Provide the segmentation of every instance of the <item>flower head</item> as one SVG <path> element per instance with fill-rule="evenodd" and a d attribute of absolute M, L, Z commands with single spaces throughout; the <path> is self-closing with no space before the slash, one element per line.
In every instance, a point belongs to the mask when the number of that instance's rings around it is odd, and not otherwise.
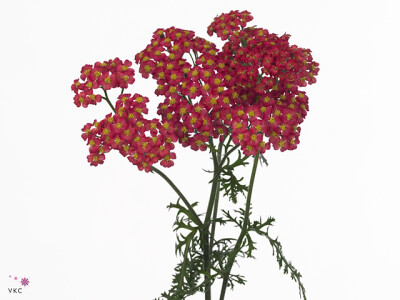
<path fill-rule="evenodd" d="M 300 127 L 308 112 L 308 97 L 301 88 L 316 82 L 320 65 L 313 60 L 310 50 L 289 44 L 289 34 L 278 36 L 265 29 L 247 25 L 253 18 L 248 11 L 232 11 L 216 17 L 208 28 L 208 35 L 215 34 L 226 42 L 220 50 L 211 42 L 196 36 L 193 31 L 172 27 L 155 31 L 149 45 L 135 56 L 135 61 L 139 66 L 139 72 L 145 78 L 153 77 L 157 84 L 155 95 L 162 97 L 157 110 L 160 119 L 146 119 L 148 98 L 137 94 L 123 94 L 119 96 L 115 108 L 115 113 L 98 122 L 86 124 L 81 137 L 89 144 L 88 162 L 92 165 L 103 164 L 106 153 L 113 149 L 117 150 L 141 170 L 150 171 L 153 164 L 159 162 L 166 167 L 171 167 L 176 156 L 172 151 L 176 142 L 193 150 L 206 150 L 210 138 L 221 139 L 230 134 L 234 144 L 239 145 L 244 155 L 254 155 L 258 152 L 262 153 L 271 148 L 282 151 L 293 150 L 299 145 Z M 116 59 L 83 66 L 80 79 L 75 80 L 71 88 L 75 92 L 74 102 L 79 107 L 100 102 L 102 97 L 94 93 L 94 89 L 101 88 L 105 91 L 114 88 L 126 88 L 135 81 L 131 61 Z"/>

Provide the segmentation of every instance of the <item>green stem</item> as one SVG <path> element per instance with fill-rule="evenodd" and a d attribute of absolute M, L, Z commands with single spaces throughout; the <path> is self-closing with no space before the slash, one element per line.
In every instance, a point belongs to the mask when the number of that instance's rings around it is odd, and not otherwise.
<path fill-rule="evenodd" d="M 193 58 L 192 54 L 189 52 L 189 54 L 193 63 L 193 66 L 196 66 L 195 61 Z"/>
<path fill-rule="evenodd" d="M 217 179 L 213 180 L 212 187 L 208 204 L 208 206 L 205 218 L 204 224 L 207 226 L 209 225 L 209 221 L 211 216 L 216 191 L 217 183 L 220 181 Z M 215 152 L 215 150 L 211 150 L 213 159 L 214 169 L 214 178 L 218 176 L 219 172 L 219 167 L 217 155 Z M 213 142 L 213 140 L 210 136 L 209 142 L 210 146 L 211 149 L 215 149 Z"/>
<path fill-rule="evenodd" d="M 204 222 L 203 240 L 204 258 L 204 266 L 205 274 L 212 275 L 210 274 L 211 266 L 211 258 L 210 254 L 212 253 L 213 243 L 215 232 L 216 223 L 211 221 L 211 213 L 213 213 L 213 221 L 217 215 L 219 197 L 220 189 L 220 183 L 219 176 L 221 169 L 222 164 L 221 164 L 222 149 L 224 141 L 220 142 L 218 146 L 218 150 L 215 148 L 212 137 L 209 140 L 209 145 L 212 153 L 214 168 L 214 178 L 211 191 L 207 210 Z M 205 300 L 211 300 L 211 288 L 212 282 L 208 282 L 205 286 Z M 209 227 L 212 222 L 211 234 L 209 230 Z M 207 279 L 205 276 L 205 282 Z M 227 156 L 224 157 L 226 160 Z"/>
<path fill-rule="evenodd" d="M 220 189 L 220 181 L 218 180 L 216 195 L 215 201 L 213 214 L 212 219 L 213 220 L 212 225 L 210 239 L 210 252 L 212 252 L 214 241 L 216 225 L 215 219 L 217 218 L 218 208 L 219 199 Z M 219 143 L 218 150 L 217 158 L 218 164 L 220 163 L 221 159 L 223 143 L 223 141 Z"/>
<path fill-rule="evenodd" d="M 174 190 L 182 200 L 192 215 L 192 216 L 194 220 L 193 220 L 200 228 L 203 224 L 194 210 L 192 206 L 186 198 L 182 193 L 176 186 L 168 177 L 168 176 L 158 169 L 156 167 L 152 166 L 152 171 L 156 173 L 162 177 Z"/>
<path fill-rule="evenodd" d="M 225 161 L 233 151 L 235 151 L 239 146 L 240 148 L 240 144 L 237 145 L 231 148 L 231 150 L 226 153 L 218 165 L 217 169 L 219 170 L 215 173 L 213 179 L 209 182 L 212 182 L 218 178 L 222 169 L 222 167 Z"/>
<path fill-rule="evenodd" d="M 178 91 L 177 93 L 178 95 L 185 100 L 191 105 L 193 105 L 193 104 L 190 98 L 186 97 L 187 96 L 180 94 Z"/>
<path fill-rule="evenodd" d="M 245 211 L 245 215 L 242 226 L 242 229 L 233 251 L 229 256 L 226 268 L 223 277 L 223 282 L 220 296 L 220 300 L 224 300 L 229 277 L 233 264 L 238 253 L 240 251 L 243 240 L 248 231 L 249 215 L 250 210 L 252 193 L 254 184 L 255 176 L 257 168 L 259 156 L 259 151 L 254 158 L 253 165 L 247 197 Z"/>
<path fill-rule="evenodd" d="M 105 99 L 115 114 L 115 109 L 110 100 L 108 96 L 107 91 L 102 88 L 105 94 L 105 95 L 106 96 L 101 98 Z"/>
<path fill-rule="evenodd" d="M 203 256 L 205 277 L 204 280 L 206 281 L 210 275 L 210 266 L 211 262 L 210 255 L 210 239 L 209 228 L 211 215 L 216 197 L 217 186 L 219 181 L 218 179 L 213 180 L 209 201 L 206 214 L 204 221 L 203 235 Z M 214 175 L 218 170 L 218 159 L 214 149 L 215 149 L 212 137 L 209 138 L 209 143 L 213 159 L 214 169 Z M 205 285 L 205 300 L 211 300 L 211 281 Z"/>

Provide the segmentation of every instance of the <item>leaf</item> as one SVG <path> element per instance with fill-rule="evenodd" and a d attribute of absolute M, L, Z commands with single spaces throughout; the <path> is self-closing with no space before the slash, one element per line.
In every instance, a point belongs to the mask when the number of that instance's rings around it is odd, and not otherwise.
<path fill-rule="evenodd" d="M 266 158 L 265 158 L 263 154 L 260 154 L 260 159 L 261 157 L 260 164 L 262 167 L 263 163 L 267 166 L 269 166 L 269 165 Z"/>
<path fill-rule="evenodd" d="M 199 226 L 201 225 L 196 221 L 196 219 L 194 215 L 187 209 L 181 205 L 179 203 L 180 198 L 179 197 L 176 203 L 171 203 L 166 207 L 169 209 L 174 208 L 178 209 L 177 217 L 181 214 L 182 214 L 186 215 L 188 219 L 189 219 L 195 224 Z M 191 207 L 195 207 L 198 203 L 199 202 L 194 202 Z"/>
<path fill-rule="evenodd" d="M 290 274 L 291 279 L 298 283 L 300 299 L 303 295 L 304 300 L 306 300 L 305 288 L 301 281 L 302 276 L 298 271 L 293 265 L 292 262 L 287 260 L 282 251 L 282 246 L 277 237 L 274 239 L 269 236 L 268 231 L 263 231 L 256 229 L 255 231 L 260 235 L 265 236 L 269 241 L 272 247 L 273 251 L 273 255 L 276 255 L 277 261 L 280 269 L 283 267 L 284 274 Z M 269 220 L 274 220 L 274 219 L 270 217 Z"/>

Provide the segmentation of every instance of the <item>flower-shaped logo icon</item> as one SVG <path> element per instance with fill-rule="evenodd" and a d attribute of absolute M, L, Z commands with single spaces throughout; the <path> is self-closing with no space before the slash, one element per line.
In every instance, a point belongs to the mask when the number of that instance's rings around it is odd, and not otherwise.
<path fill-rule="evenodd" d="M 29 279 L 25 277 L 21 279 L 21 285 L 25 287 L 29 285 Z"/>

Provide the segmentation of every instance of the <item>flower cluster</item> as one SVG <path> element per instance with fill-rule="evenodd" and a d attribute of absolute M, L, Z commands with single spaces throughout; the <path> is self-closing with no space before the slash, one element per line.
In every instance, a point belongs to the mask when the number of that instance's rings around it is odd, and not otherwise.
<path fill-rule="evenodd" d="M 175 135 L 170 134 L 171 130 L 162 125 L 158 119 L 147 120 L 144 116 L 148 111 L 146 104 L 149 99 L 138 94 L 121 94 L 118 98 L 114 109 L 115 113 L 106 115 L 104 119 L 100 121 L 96 120 L 92 123 L 87 123 L 83 128 L 82 138 L 89 144 L 89 154 L 87 158 L 90 164 L 96 166 L 104 162 L 106 153 L 113 149 L 118 151 L 141 170 L 150 171 L 153 164 L 159 161 L 163 167 L 169 167 L 173 165 L 172 159 L 176 158 L 175 153 L 171 152 L 177 139 Z M 122 62 L 118 57 L 113 60 L 105 61 L 103 63 L 97 62 L 93 65 L 86 65 L 82 67 L 80 78 L 75 80 L 71 88 L 75 92 L 74 103 L 78 106 L 86 107 L 90 104 L 97 104 L 103 98 L 109 101 L 107 93 L 104 97 L 99 94 L 94 94 L 93 89 L 102 88 L 105 92 L 113 88 L 127 89 L 128 85 L 134 83 L 134 71 L 131 67 L 132 62 L 128 60 Z"/>
<path fill-rule="evenodd" d="M 253 18 L 250 13 L 251 12 L 245 11 L 241 12 L 237 11 L 232 11 L 228 14 L 223 14 L 220 16 L 215 18 L 208 28 L 207 32 L 210 36 L 214 33 L 223 40 L 227 40 L 233 32 L 239 33 L 240 28 L 245 28 L 246 24 L 252 20 Z"/>
<path fill-rule="evenodd" d="M 83 128 L 82 138 L 86 141 L 89 146 L 90 155 L 87 157 L 90 164 L 96 166 L 104 162 L 105 156 L 111 149 L 117 150 L 133 164 L 137 166 L 140 170 L 150 171 L 153 164 L 161 160 L 161 166 L 168 167 L 173 165 L 172 159 L 176 158 L 175 153 L 171 152 L 176 141 L 176 137 L 156 119 L 148 120 L 142 115 L 148 112 L 146 105 L 149 99 L 140 95 L 121 94 L 118 98 L 115 109 L 116 114 L 109 114 L 102 120 L 86 124 Z"/>
<path fill-rule="evenodd" d="M 85 109 L 90 104 L 96 105 L 97 103 L 101 102 L 102 98 L 101 94 L 94 94 L 94 89 L 101 88 L 104 90 L 109 90 L 112 88 L 126 88 L 134 82 L 134 71 L 131 67 L 132 63 L 126 59 L 123 63 L 118 57 L 113 60 L 105 61 L 101 63 L 97 61 L 94 65 L 84 65 L 81 70 L 80 80 L 76 79 L 70 88 L 75 92 L 74 102 L 78 107 L 83 106 Z"/>
<path fill-rule="evenodd" d="M 314 62 L 310 50 L 289 44 L 289 34 L 278 36 L 265 29 L 245 26 L 253 19 L 249 12 L 232 11 L 216 17 L 208 28 L 208 35 L 217 34 L 225 43 L 220 51 L 215 44 L 196 36 L 193 31 L 175 28 L 157 29 L 147 47 L 135 56 L 135 61 L 139 66 L 139 71 L 144 78 L 152 77 L 158 84 L 154 94 L 163 97 L 157 111 L 160 119 L 147 120 L 141 115 L 147 113 L 147 98 L 137 95 L 122 94 L 117 102 L 114 115 L 108 115 L 103 121 L 86 124 L 83 136 L 90 146 L 89 162 L 93 165 L 101 164 L 104 160 L 104 153 L 116 149 L 142 170 L 151 171 L 151 165 L 159 161 L 166 167 L 173 165 L 173 143 L 177 142 L 194 150 L 206 150 L 210 140 L 231 136 L 233 143 L 240 146 L 246 156 L 262 153 L 271 148 L 282 151 L 295 149 L 299 143 L 300 126 L 308 112 L 308 96 L 298 88 L 317 82 L 315 78 L 319 70 L 319 64 Z M 117 58 L 107 62 L 85 65 L 81 72 L 81 83 L 77 78 L 72 86 L 75 95 L 75 105 L 86 107 L 90 104 L 95 104 L 103 98 L 109 101 L 106 91 L 116 87 L 124 89 L 134 81 L 134 72 L 129 61 L 123 62 Z M 93 89 L 101 87 L 105 92 L 105 97 L 93 94 Z"/>
<path fill-rule="evenodd" d="M 208 28 L 209 35 L 215 33 L 223 40 L 227 40 L 220 52 L 214 44 L 196 36 L 192 31 L 174 28 L 158 29 L 154 34 L 150 44 L 135 57 L 143 77 L 147 78 L 151 75 L 157 82 L 156 94 L 165 98 L 159 106 L 158 113 L 162 118 L 161 122 L 175 128 L 175 133 L 184 147 L 189 146 L 195 150 L 205 150 L 208 138 L 216 138 L 231 134 L 235 144 L 240 144 L 242 152 L 246 155 L 254 155 L 259 151 L 263 153 L 272 147 L 282 151 L 295 149 L 299 143 L 300 125 L 306 116 L 308 108 L 308 96 L 297 89 L 316 82 L 315 77 L 318 73 L 318 63 L 313 61 L 310 50 L 288 45 L 289 35 L 278 36 L 270 33 L 266 29 L 244 26 L 253 19 L 249 12 L 234 11 L 217 17 Z"/>
<path fill-rule="evenodd" d="M 215 45 L 199 37 L 195 37 L 194 32 L 172 27 L 168 29 L 160 29 L 155 32 L 152 40 L 145 50 L 136 55 L 136 62 L 140 64 L 140 73 L 145 77 L 152 76 L 157 82 L 156 95 L 166 97 L 159 106 L 157 112 L 161 117 L 161 122 L 167 126 L 174 129 L 173 133 L 178 137 L 180 143 L 184 146 L 189 146 L 194 150 L 203 150 L 208 149 L 206 145 L 210 138 L 216 138 L 220 135 L 228 132 L 221 122 L 212 121 L 216 119 L 210 114 L 210 110 L 202 103 L 192 103 L 198 97 L 207 98 L 221 83 L 216 80 L 216 58 L 217 50 Z M 192 64 L 183 56 L 187 55 L 192 58 Z"/>

